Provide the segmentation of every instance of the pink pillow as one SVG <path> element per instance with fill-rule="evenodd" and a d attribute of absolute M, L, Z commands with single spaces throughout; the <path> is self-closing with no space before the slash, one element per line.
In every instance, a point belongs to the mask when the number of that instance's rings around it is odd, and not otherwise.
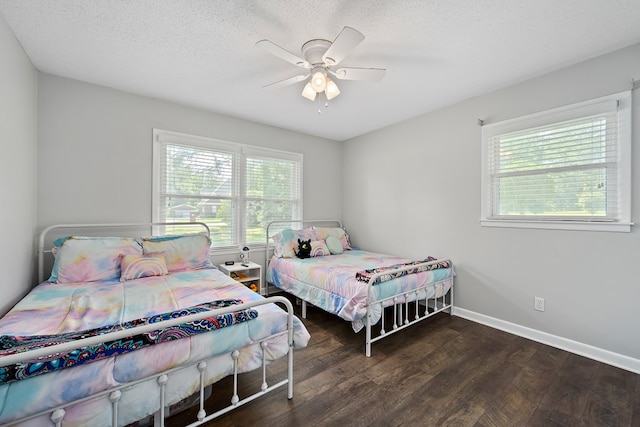
<path fill-rule="evenodd" d="M 315 241 L 311 241 L 311 251 L 310 256 L 313 257 L 332 255 L 326 244 L 325 241 L 321 240 L 317 240 Z"/>
<path fill-rule="evenodd" d="M 335 227 L 314 227 L 317 239 L 321 240 L 325 240 L 331 236 L 338 238 L 340 241 L 344 250 L 348 250 L 352 248 L 351 247 L 348 236 L 346 232 L 343 228 Z"/>
<path fill-rule="evenodd" d="M 165 260 L 165 257 L 163 253 L 158 253 L 154 254 L 147 254 L 141 255 L 137 254 L 123 255 L 121 261 L 121 274 L 120 281 L 132 280 L 152 276 L 161 276 L 169 274 Z"/>
<path fill-rule="evenodd" d="M 173 236 L 152 237 L 142 239 L 142 245 L 144 254 L 164 253 L 167 267 L 169 272 L 173 272 L 214 268 L 210 260 L 210 249 L 211 241 L 207 235 L 198 233 Z"/>
<path fill-rule="evenodd" d="M 142 249 L 139 241 L 133 238 L 69 236 L 55 246 L 55 261 L 49 282 L 58 283 L 92 282 L 97 281 L 117 280 L 121 275 L 121 256 L 129 254 L 142 254 Z"/>

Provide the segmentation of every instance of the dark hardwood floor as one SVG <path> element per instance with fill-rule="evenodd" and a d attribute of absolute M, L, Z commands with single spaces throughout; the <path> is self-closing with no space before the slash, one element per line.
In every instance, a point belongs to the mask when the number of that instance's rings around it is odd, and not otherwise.
<path fill-rule="evenodd" d="M 640 426 L 640 375 L 446 314 L 437 315 L 373 345 L 372 358 L 364 357 L 364 333 L 354 334 L 349 323 L 315 308 L 309 308 L 305 323 L 312 337 L 308 348 L 295 351 L 294 398 L 288 401 L 285 388 L 253 401 L 208 424 L 214 426 L 526 426 Z M 208 413 L 230 399 L 231 381 L 225 379 L 214 386 L 213 396 L 207 401 Z M 167 426 L 180 426 L 195 418 L 195 411 L 189 410 L 168 419 Z M 269 366 L 268 370 L 285 378 L 286 365 L 282 359 Z M 242 387 L 259 383 L 261 374 L 249 373 L 242 376 Z"/>

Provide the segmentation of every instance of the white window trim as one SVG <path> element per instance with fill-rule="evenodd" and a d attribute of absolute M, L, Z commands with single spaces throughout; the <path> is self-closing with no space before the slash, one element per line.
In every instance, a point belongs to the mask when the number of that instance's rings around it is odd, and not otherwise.
<path fill-rule="evenodd" d="M 299 184 L 300 190 L 299 207 L 300 217 L 304 217 L 303 210 L 304 203 L 303 198 L 303 155 L 298 153 L 232 142 L 160 129 L 153 128 L 152 165 L 152 222 L 160 222 L 158 207 L 159 203 L 159 192 L 161 176 L 159 165 L 161 152 L 159 148 L 159 143 L 174 143 L 201 147 L 205 149 L 216 149 L 235 153 L 239 156 L 252 155 L 271 156 L 282 159 L 300 162 L 300 175 Z M 243 204 L 245 199 L 245 189 L 240 184 L 240 180 L 244 173 L 244 164 L 238 156 L 237 160 L 239 163 L 235 170 L 234 180 L 237 187 L 235 191 L 237 202 Z M 235 220 L 238 226 L 238 236 L 240 240 L 245 233 L 245 226 L 241 209 L 237 209 Z M 219 255 L 237 253 L 236 248 L 224 247 L 212 247 L 211 251 Z M 249 247 L 257 249 L 264 248 L 266 244 L 250 244 Z M 246 242 L 239 241 L 239 246 L 246 246 Z"/>
<path fill-rule="evenodd" d="M 487 125 L 482 126 L 482 168 L 481 191 L 481 226 L 492 227 L 544 229 L 598 231 L 619 232 L 630 232 L 633 224 L 631 220 L 631 188 L 632 178 L 631 174 L 632 120 L 632 100 L 631 91 L 626 91 L 591 100 Z M 598 103 L 617 100 L 619 104 L 619 127 L 618 164 L 619 168 L 618 181 L 618 187 L 620 198 L 620 215 L 619 220 L 614 222 L 596 221 L 557 220 L 505 219 L 492 219 L 489 205 L 487 201 L 490 194 L 489 184 L 490 180 L 488 164 L 489 147 L 488 142 L 490 135 L 507 132 L 514 129 L 524 129 L 561 121 L 566 117 L 571 116 L 575 110 L 585 108 Z"/>

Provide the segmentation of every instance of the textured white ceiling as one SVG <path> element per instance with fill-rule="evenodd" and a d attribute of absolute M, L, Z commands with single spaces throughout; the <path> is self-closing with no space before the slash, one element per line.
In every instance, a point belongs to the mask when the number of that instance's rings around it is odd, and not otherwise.
<path fill-rule="evenodd" d="M 317 1 L 297 0 L 0 0 L 0 10 L 37 69 L 49 73 L 193 106 L 228 115 L 335 140 L 345 140 L 460 101 L 640 42 L 640 0 L 329 0 Z M 299 96 L 304 83 L 273 90 L 262 89 L 264 85 L 299 74 L 300 69 L 255 47 L 256 42 L 265 38 L 298 55 L 303 42 L 316 38 L 333 40 L 344 26 L 354 27 L 367 37 L 340 65 L 346 66 L 387 68 L 387 74 L 381 82 L 338 81 L 342 93 L 325 108 L 322 103 L 309 101 Z"/>

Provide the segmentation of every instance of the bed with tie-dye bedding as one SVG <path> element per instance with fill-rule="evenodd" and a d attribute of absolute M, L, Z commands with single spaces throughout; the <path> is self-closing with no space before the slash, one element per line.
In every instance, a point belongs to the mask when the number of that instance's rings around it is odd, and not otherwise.
<path fill-rule="evenodd" d="M 443 265 L 427 271 L 422 271 L 383 281 L 372 286 L 370 296 L 368 283 L 358 278 L 364 274 L 366 270 L 370 270 L 403 264 L 412 264 L 411 260 L 403 258 L 360 250 L 346 250 L 341 254 L 313 257 L 304 259 L 273 256 L 267 269 L 267 282 L 320 308 L 353 323 L 354 330 L 360 330 L 369 305 L 371 305 L 373 324 L 379 320 L 381 313 L 379 305 L 373 303 L 413 289 L 417 289 L 429 283 L 444 281 L 441 287 L 427 287 L 419 292 L 418 299 L 440 297 L 448 292 L 453 282 L 452 267 Z M 393 304 L 393 300 L 388 300 L 381 304 L 387 306 Z"/>
<path fill-rule="evenodd" d="M 0 426 L 15 419 L 73 401 L 123 383 L 136 380 L 184 364 L 211 356 L 216 357 L 207 366 L 205 373 L 207 382 L 211 383 L 232 373 L 233 362 L 228 353 L 240 348 L 239 372 L 250 371 L 261 366 L 261 352 L 259 342 L 264 338 L 286 329 L 287 317 L 285 312 L 271 303 L 255 307 L 255 315 L 240 322 L 229 322 L 229 326 L 209 332 L 148 346 L 137 350 L 24 379 L 0 384 Z M 43 283 L 35 288 L 5 316 L 0 321 L 0 335 L 9 336 L 54 335 L 94 329 L 205 304 L 214 301 L 254 301 L 263 298 L 215 269 L 203 269 L 123 281 L 113 280 L 91 282 Z M 157 398 L 149 400 L 149 396 L 157 396 L 157 386 L 143 383 L 137 393 L 123 393 L 119 419 L 126 423 L 143 418 L 157 409 Z M 102 425 L 110 423 L 111 406 L 104 399 L 86 402 L 67 408 L 64 425 Z M 168 396 L 177 401 L 197 391 L 197 379 L 184 379 L 168 384 Z M 271 339 L 267 346 L 267 359 L 274 360 L 288 353 L 287 334 Z M 294 348 L 306 347 L 310 335 L 298 318 L 294 318 Z M 33 419 L 25 425 L 39 425 L 44 419 Z"/>

